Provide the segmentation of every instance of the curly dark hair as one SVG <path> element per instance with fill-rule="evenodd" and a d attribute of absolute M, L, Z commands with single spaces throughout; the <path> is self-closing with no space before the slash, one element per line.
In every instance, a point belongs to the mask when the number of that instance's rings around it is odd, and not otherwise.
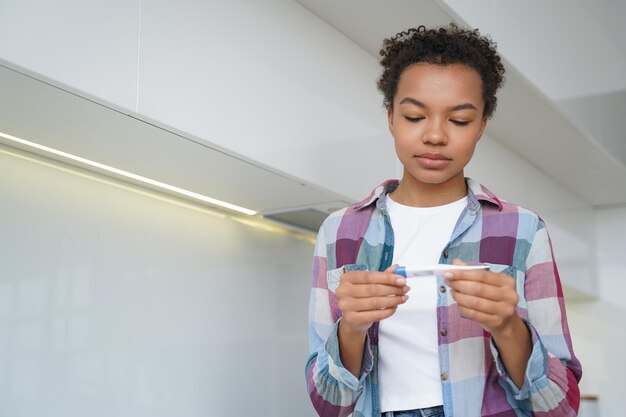
<path fill-rule="evenodd" d="M 486 36 L 482 36 L 477 29 L 473 30 L 463 29 L 451 22 L 448 27 L 434 28 L 428 29 L 424 26 L 409 29 L 383 41 L 383 47 L 380 51 L 381 58 L 380 63 L 384 69 L 377 83 L 378 88 L 384 96 L 384 105 L 389 109 L 393 109 L 393 102 L 401 74 L 410 65 L 421 62 L 439 65 L 462 64 L 474 69 L 479 75 L 482 81 L 482 92 L 485 105 L 483 115 L 490 118 L 495 110 L 497 102 L 496 92 L 503 84 L 505 70 L 500 58 L 496 51 L 496 43 Z"/>

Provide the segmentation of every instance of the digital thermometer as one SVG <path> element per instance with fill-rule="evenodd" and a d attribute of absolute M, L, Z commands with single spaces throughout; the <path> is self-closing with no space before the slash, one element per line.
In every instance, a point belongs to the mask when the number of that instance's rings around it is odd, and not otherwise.
<path fill-rule="evenodd" d="M 429 276 L 437 276 L 442 275 L 446 272 L 453 271 L 476 270 L 489 270 L 489 265 L 459 265 L 437 264 L 438 265 L 433 265 L 414 267 L 399 266 L 394 269 L 395 274 L 403 276 L 407 278 Z"/>

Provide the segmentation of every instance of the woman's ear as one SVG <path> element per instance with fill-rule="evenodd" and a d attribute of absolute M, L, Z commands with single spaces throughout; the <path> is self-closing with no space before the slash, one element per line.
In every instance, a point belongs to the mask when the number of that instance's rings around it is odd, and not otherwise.
<path fill-rule="evenodd" d="M 480 132 L 478 138 L 479 139 L 481 138 L 486 127 L 488 122 L 488 117 L 483 117 L 482 122 L 481 120 L 481 125 Z"/>
<path fill-rule="evenodd" d="M 393 111 L 392 107 L 387 107 L 387 110 L 388 124 L 390 132 L 393 134 Z"/>

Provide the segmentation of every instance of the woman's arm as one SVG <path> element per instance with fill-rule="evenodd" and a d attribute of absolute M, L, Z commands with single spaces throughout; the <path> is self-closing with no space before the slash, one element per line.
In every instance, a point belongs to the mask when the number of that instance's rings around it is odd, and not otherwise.
<path fill-rule="evenodd" d="M 526 369 L 524 386 L 514 394 L 517 399 L 528 399 L 534 412 L 544 412 L 546 416 L 576 416 L 580 401 L 579 383 L 582 373 L 581 365 L 574 354 L 566 314 L 562 289 L 549 235 L 543 221 L 539 219 L 526 262 L 526 271 L 524 285 L 524 294 L 527 307 L 527 326 L 530 332 L 533 349 Z"/>
<path fill-rule="evenodd" d="M 510 392 L 509 398 L 519 402 L 518 408 L 539 412 L 548 417 L 559 417 L 576 416 L 580 399 L 578 384 L 581 377 L 581 367 L 573 352 L 565 310 L 562 289 L 548 234 L 543 221 L 539 220 L 529 241 L 531 245 L 526 260 L 523 293 L 527 319 L 522 319 L 517 311 L 519 299 L 516 289 L 516 280 L 504 274 L 474 271 L 456 272 L 446 278 L 463 315 L 480 323 L 492 335 L 491 348 L 499 375 L 506 383 L 502 386 Z"/>
<path fill-rule="evenodd" d="M 330 299 L 335 296 L 328 287 L 327 274 L 328 269 L 324 226 L 322 226 L 316 244 L 313 265 L 313 279 L 310 297 L 309 312 L 309 358 L 306 365 L 305 375 L 310 399 L 319 416 L 324 417 L 334 417 L 342 415 L 349 415 L 353 410 L 357 399 L 361 392 L 362 383 L 372 366 L 372 358 L 368 339 L 365 340 L 363 358 L 363 372 L 359 379 L 345 368 L 341 363 L 338 335 L 338 324 L 334 317 Z"/>
<path fill-rule="evenodd" d="M 458 305 L 459 310 L 464 317 L 480 323 L 483 328 L 491 334 L 510 377 L 519 388 L 523 385 L 525 372 L 532 350 L 531 338 L 529 330 L 517 313 L 516 309 L 519 299 L 516 289 L 516 281 L 506 274 L 487 271 L 457 271 L 444 274 L 446 281 L 452 290 L 452 295 Z M 457 258 L 454 265 L 464 265 Z"/>
<path fill-rule="evenodd" d="M 405 285 L 406 278 L 393 274 L 393 265 L 383 272 L 373 271 L 354 271 L 344 272 L 342 268 L 332 268 L 334 273 L 339 273 L 339 283 L 335 289 L 328 288 L 327 272 L 328 268 L 323 227 L 318 237 L 314 262 L 314 273 L 309 314 L 309 331 L 310 353 L 306 374 L 310 397 L 319 415 L 324 417 L 350 414 L 358 397 L 361 393 L 365 379 L 371 370 L 373 362 L 367 332 L 372 324 L 393 314 L 398 306 L 407 300 L 406 292 L 410 289 Z M 331 304 L 336 306 L 334 312 Z"/>

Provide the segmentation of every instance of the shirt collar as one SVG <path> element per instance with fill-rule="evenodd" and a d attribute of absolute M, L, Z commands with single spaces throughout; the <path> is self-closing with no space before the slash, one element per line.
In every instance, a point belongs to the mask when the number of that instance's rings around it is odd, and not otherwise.
<path fill-rule="evenodd" d="M 475 181 L 470 178 L 466 178 L 466 182 L 468 187 L 468 209 L 476 212 L 480 207 L 480 202 L 482 201 L 490 203 L 497 206 L 499 211 L 503 209 L 502 202 L 491 191 L 481 184 Z M 354 205 L 354 210 L 360 210 L 376 202 L 379 208 L 384 208 L 384 199 L 383 197 L 395 190 L 399 184 L 398 180 L 392 179 L 384 182 L 375 188 L 368 197 Z"/>
<path fill-rule="evenodd" d="M 503 206 L 501 200 L 486 187 L 470 178 L 466 178 L 466 182 L 468 186 L 468 197 L 473 195 L 475 200 L 487 202 L 497 206 L 498 210 L 502 212 Z"/>

